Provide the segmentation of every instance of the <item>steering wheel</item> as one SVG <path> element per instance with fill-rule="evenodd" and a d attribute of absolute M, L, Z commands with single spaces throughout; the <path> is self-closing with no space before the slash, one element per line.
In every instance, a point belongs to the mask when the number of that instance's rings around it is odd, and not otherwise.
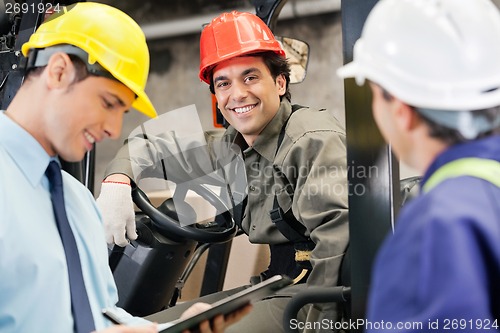
<path fill-rule="evenodd" d="M 197 184 L 190 189 L 199 195 L 216 208 L 217 214 L 213 222 L 200 224 L 196 223 L 186 226 L 181 226 L 179 220 L 180 213 L 175 209 L 173 198 L 169 198 L 157 207 L 152 204 L 146 194 L 136 185 L 132 187 L 132 198 L 137 207 L 150 218 L 152 223 L 162 235 L 175 241 L 182 241 L 188 239 L 203 243 L 223 243 L 232 239 L 237 231 L 236 224 L 227 206 L 221 198 L 213 191 L 204 184 Z M 182 194 L 184 200 L 176 200 L 175 205 L 182 206 L 183 216 L 195 221 L 196 215 L 193 209 L 185 200 L 187 189 L 176 189 L 175 197 L 179 197 L 178 191 Z"/>

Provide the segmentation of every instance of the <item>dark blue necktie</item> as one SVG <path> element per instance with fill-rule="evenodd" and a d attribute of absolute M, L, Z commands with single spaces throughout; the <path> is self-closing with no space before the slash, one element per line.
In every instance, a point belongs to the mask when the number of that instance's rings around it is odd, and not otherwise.
<path fill-rule="evenodd" d="M 75 333 L 89 333 L 95 329 L 91 310 L 83 278 L 80 259 L 75 239 L 69 224 L 65 208 L 63 192 L 63 188 L 61 171 L 59 165 L 56 161 L 51 161 L 47 167 L 46 174 L 50 183 L 50 189 L 53 208 L 59 233 L 61 238 L 65 253 L 68 270 L 70 288 L 72 312 L 74 321 Z"/>

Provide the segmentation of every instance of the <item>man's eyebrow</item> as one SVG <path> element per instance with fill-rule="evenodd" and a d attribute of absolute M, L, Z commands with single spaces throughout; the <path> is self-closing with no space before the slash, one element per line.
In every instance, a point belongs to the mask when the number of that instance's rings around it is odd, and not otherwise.
<path fill-rule="evenodd" d="M 242 72 L 242 76 L 244 76 L 250 74 L 254 72 L 260 73 L 260 70 L 258 68 L 252 67 L 247 69 Z"/>
<path fill-rule="evenodd" d="M 122 106 L 122 107 L 126 105 L 124 101 L 117 95 L 113 93 L 108 92 L 107 94 L 108 96 L 109 97 L 113 99 L 112 105 L 113 103 L 113 105 L 117 103 L 120 105 L 118 106 Z"/>
<path fill-rule="evenodd" d="M 215 77 L 213 81 L 215 82 L 213 83 L 219 82 L 217 81 L 222 81 L 227 80 L 227 77 L 223 75 Z"/>
<path fill-rule="evenodd" d="M 256 73 L 260 73 L 261 72 L 258 68 L 254 67 L 250 67 L 252 68 L 245 69 L 241 74 L 241 76 L 243 76 L 256 72 Z M 214 83 L 218 82 L 219 81 L 227 80 L 228 79 L 226 76 L 222 75 L 214 78 Z"/>

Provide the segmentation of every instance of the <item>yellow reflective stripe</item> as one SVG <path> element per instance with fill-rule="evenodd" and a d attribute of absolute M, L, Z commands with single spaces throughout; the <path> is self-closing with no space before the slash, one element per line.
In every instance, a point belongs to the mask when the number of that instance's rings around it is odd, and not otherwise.
<path fill-rule="evenodd" d="M 470 176 L 482 179 L 492 183 L 500 188 L 500 162 L 494 160 L 478 158 L 462 158 L 448 163 L 441 167 L 435 172 L 432 175 L 428 180 L 423 187 L 423 192 L 427 192 L 443 181 L 447 179 L 462 176 Z"/>
<path fill-rule="evenodd" d="M 296 284 L 302 280 L 306 275 L 308 272 L 308 270 L 307 269 L 303 269 L 299 275 L 294 279 L 293 280 L 292 284 Z"/>
<path fill-rule="evenodd" d="M 312 252 L 313 251 L 309 251 L 297 250 L 295 252 L 295 261 L 308 261 L 310 260 L 310 256 Z"/>

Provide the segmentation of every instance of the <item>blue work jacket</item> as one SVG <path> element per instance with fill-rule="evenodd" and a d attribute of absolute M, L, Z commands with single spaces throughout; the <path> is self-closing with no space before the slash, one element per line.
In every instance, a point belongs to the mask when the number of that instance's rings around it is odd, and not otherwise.
<path fill-rule="evenodd" d="M 500 319 L 500 187 L 480 178 L 468 176 L 462 176 L 444 180 L 428 192 L 422 193 L 402 209 L 394 233 L 386 239 L 376 259 L 370 291 L 365 329 L 369 332 L 493 332 L 499 331 Z M 453 146 L 438 156 L 422 178 L 422 187 L 432 174 L 442 166 L 457 159 L 473 157 L 500 161 L 500 135 Z"/>

